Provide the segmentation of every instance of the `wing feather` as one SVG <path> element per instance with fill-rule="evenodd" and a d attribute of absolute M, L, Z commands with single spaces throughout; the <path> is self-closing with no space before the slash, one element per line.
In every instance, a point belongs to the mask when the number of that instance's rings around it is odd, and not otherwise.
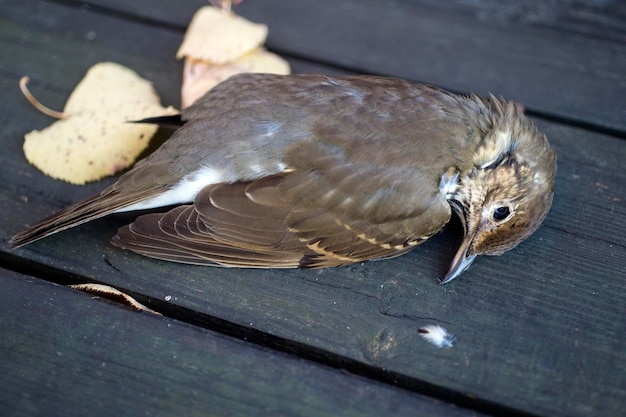
<path fill-rule="evenodd" d="M 313 184 L 308 184 L 311 194 L 318 195 L 317 199 L 303 198 L 307 187 L 301 188 L 303 178 L 300 172 L 295 171 L 246 183 L 220 184 L 205 187 L 197 196 L 193 205 L 179 206 L 165 213 L 142 215 L 133 223 L 120 229 L 113 241 L 115 245 L 155 258 L 195 264 L 259 268 L 285 268 L 298 267 L 315 268 L 344 265 L 367 260 L 392 257 L 406 252 L 424 239 L 415 239 L 404 223 L 411 220 L 404 217 L 395 221 L 369 223 L 367 218 L 351 218 L 347 215 L 338 215 L 334 208 L 353 204 L 360 198 L 344 191 L 337 192 L 339 199 L 322 197 L 333 190 L 323 188 L 314 190 Z M 289 184 L 295 184 L 295 191 Z M 326 187 L 332 187 L 331 181 Z"/>

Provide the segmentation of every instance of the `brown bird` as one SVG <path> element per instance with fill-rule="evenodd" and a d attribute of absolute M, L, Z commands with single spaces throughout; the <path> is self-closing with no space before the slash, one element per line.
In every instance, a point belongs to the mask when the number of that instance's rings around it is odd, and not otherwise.
<path fill-rule="evenodd" d="M 120 229 L 112 244 L 155 258 L 193 264 L 256 268 L 329 267 L 403 255 L 443 228 L 455 211 L 464 225 L 465 237 L 443 282 L 447 283 L 464 271 L 478 255 L 499 255 L 520 243 L 539 226 L 551 206 L 557 159 L 545 136 L 511 103 L 495 97 L 459 96 L 431 86 L 395 79 L 369 76 L 279 75 L 243 74 L 226 80 L 181 114 L 186 123 L 160 148 L 100 193 L 66 208 L 13 237 L 11 243 L 17 247 L 111 213 L 175 206 L 165 213 L 142 215 L 133 223 Z"/>

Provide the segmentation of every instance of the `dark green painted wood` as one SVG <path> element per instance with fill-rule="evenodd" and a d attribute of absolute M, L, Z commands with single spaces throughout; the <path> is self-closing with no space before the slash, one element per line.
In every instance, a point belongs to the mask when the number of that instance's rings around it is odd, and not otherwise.
<path fill-rule="evenodd" d="M 493 93 L 517 100 L 532 110 L 556 117 L 626 131 L 625 104 L 617 98 L 626 96 L 626 85 L 618 82 L 626 71 L 626 43 L 623 29 L 626 25 L 626 8 L 621 1 L 587 2 L 538 2 L 530 0 L 503 3 L 495 0 L 468 1 L 404 0 L 338 0 L 330 1 L 308 0 L 247 1 L 236 7 L 237 12 L 255 21 L 268 23 L 270 27 L 268 46 L 283 52 L 362 71 L 398 76 L 435 84 L 451 90 L 463 92 Z M 94 0 L 105 8 L 184 27 L 196 9 L 207 2 L 195 0 L 179 3 L 146 1 Z"/>
<path fill-rule="evenodd" d="M 167 104 L 177 103 L 181 64 L 172 60 L 183 30 L 135 20 L 134 16 L 107 15 L 93 7 L 87 12 L 63 5 L 2 0 L 0 19 L 0 112 L 3 116 L 0 161 L 0 260 L 3 265 L 42 275 L 46 270 L 34 268 L 33 261 L 64 271 L 48 277 L 62 282 L 93 280 L 108 283 L 158 301 L 170 296 L 171 308 L 163 311 L 175 315 L 179 306 L 236 324 L 242 337 L 264 334 L 283 338 L 275 348 L 288 350 L 294 347 L 296 355 L 305 357 L 318 349 L 334 354 L 328 361 L 352 360 L 372 369 L 387 369 L 399 375 L 409 390 L 421 391 L 426 383 L 456 392 L 453 402 L 480 400 L 538 415 L 611 415 L 626 407 L 626 357 L 622 335 L 626 327 L 624 292 L 626 271 L 626 170 L 623 165 L 626 149 L 623 140 L 553 123 L 539 122 L 560 153 L 555 204 L 544 226 L 519 248 L 499 258 L 480 259 L 461 279 L 444 289 L 435 285 L 453 254 L 459 231 L 449 230 L 408 255 L 393 260 L 322 271 L 259 271 L 200 268 L 154 261 L 112 248 L 107 242 L 118 227 L 133 218 L 128 215 L 104 219 L 55 236 L 17 251 L 7 250 L 5 240 L 22 227 L 71 202 L 102 189 L 110 180 L 78 188 L 46 178 L 25 162 L 21 151 L 22 135 L 31 129 L 45 126 L 51 121 L 30 108 L 17 89 L 17 79 L 26 72 L 35 78 L 32 88 L 41 100 L 60 109 L 73 86 L 92 63 L 109 59 L 124 63 L 152 80 Z M 418 326 L 439 321 L 459 337 L 455 348 L 441 351 L 423 342 L 416 333 Z M 323 67 L 293 60 L 297 71 L 321 71 Z M 615 89 L 605 100 L 619 103 L 619 90 Z M 190 314 L 184 318 L 191 324 L 201 324 Z M 95 40 L 86 39 L 90 30 L 96 33 Z M 128 50 L 119 46 L 131 42 Z"/>
<path fill-rule="evenodd" d="M 89 295 L 33 278 L 0 270 L 0 334 L 0 384 L 2 388 L 0 411 L 4 417 L 31 416 L 251 416 L 255 415 L 288 416 L 371 416 L 390 415 L 475 416 L 479 414 L 439 401 L 256 346 L 176 321 L 93 300 Z"/>

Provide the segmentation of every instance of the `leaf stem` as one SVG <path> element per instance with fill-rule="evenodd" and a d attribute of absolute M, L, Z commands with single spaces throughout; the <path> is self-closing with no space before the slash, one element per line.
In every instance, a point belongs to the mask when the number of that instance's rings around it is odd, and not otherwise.
<path fill-rule="evenodd" d="M 51 117 L 58 119 L 64 119 L 68 116 L 65 113 L 53 110 L 47 107 L 37 100 L 28 89 L 27 85 L 30 80 L 28 76 L 25 76 L 20 79 L 19 83 L 20 89 L 23 94 L 26 98 L 36 109 L 45 114 Z"/>

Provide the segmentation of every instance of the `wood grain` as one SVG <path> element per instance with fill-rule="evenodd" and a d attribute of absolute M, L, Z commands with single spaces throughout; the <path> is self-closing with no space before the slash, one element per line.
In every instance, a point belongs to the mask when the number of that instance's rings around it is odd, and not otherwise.
<path fill-rule="evenodd" d="M 529 110 L 554 118 L 565 119 L 572 123 L 600 127 L 625 133 L 624 103 L 616 98 L 626 95 L 626 85 L 619 83 L 626 65 L 626 47 L 623 30 L 626 12 L 621 2 L 581 2 L 575 3 L 526 1 L 504 4 L 492 0 L 444 2 L 429 0 L 341 0 L 329 2 L 314 0 L 266 0 L 244 2 L 234 8 L 238 13 L 254 21 L 267 23 L 271 27 L 267 46 L 282 53 L 326 63 L 354 71 L 397 76 L 433 84 L 458 92 L 494 93 L 523 103 Z M 206 3 L 201 0 L 194 0 L 181 4 L 155 3 L 149 1 L 95 0 L 103 8 L 131 16 L 185 27 L 196 9 Z"/>
<path fill-rule="evenodd" d="M 174 320 L 138 312 L 106 302 L 95 302 L 90 295 L 0 269 L 0 307 L 2 340 L 0 346 L 2 357 L 0 379 L 3 389 L 0 407 L 4 416 L 64 415 L 69 416 L 142 415 L 165 416 L 177 415 L 194 416 L 242 415 L 339 416 L 413 415 L 417 412 L 437 416 L 475 416 L 479 414 L 438 401 L 307 361 L 237 340 Z"/>

